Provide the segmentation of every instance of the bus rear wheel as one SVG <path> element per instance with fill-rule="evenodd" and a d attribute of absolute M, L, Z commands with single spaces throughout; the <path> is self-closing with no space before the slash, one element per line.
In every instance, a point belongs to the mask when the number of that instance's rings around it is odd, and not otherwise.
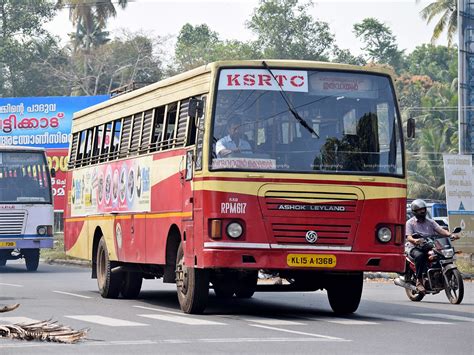
<path fill-rule="evenodd" d="M 177 294 L 181 310 L 185 313 L 192 314 L 199 314 L 203 312 L 207 304 L 209 291 L 209 274 L 208 270 L 191 267 L 187 267 L 184 263 L 184 252 L 182 243 L 180 243 L 177 253 L 176 266 L 176 276 Z"/>
<path fill-rule="evenodd" d="M 352 274 L 334 275 L 329 282 L 327 289 L 329 303 L 333 311 L 337 314 L 341 315 L 354 313 L 357 309 L 359 305 L 362 293 L 363 285 L 363 272 L 360 273 Z"/>
<path fill-rule="evenodd" d="M 32 272 L 37 271 L 39 263 L 40 254 L 40 250 L 38 249 L 23 249 L 22 252 L 25 259 L 25 262 L 27 271 Z"/>
<path fill-rule="evenodd" d="M 122 286 L 120 292 L 123 298 L 129 299 L 133 299 L 137 298 L 141 290 L 143 277 L 141 273 L 137 272 L 125 272 L 123 275 L 123 281 Z"/>
<path fill-rule="evenodd" d="M 123 281 L 123 273 L 118 272 L 114 273 L 112 272 L 113 264 L 110 260 L 106 243 L 104 238 L 102 237 L 99 242 L 97 250 L 96 258 L 97 272 L 97 281 L 100 294 L 104 298 L 117 298 L 121 290 L 122 285 Z"/>

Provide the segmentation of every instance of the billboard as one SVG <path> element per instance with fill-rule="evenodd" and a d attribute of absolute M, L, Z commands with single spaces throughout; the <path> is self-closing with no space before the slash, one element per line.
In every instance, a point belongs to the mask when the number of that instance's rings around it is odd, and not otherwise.
<path fill-rule="evenodd" d="M 52 182 L 55 210 L 64 210 L 65 204 L 65 173 L 67 168 L 68 152 L 71 134 L 72 119 L 75 112 L 109 99 L 108 95 L 94 96 L 54 97 L 0 98 L 0 145 L 43 147 L 47 149 L 48 162 L 50 166 L 56 170 L 56 176 Z"/>

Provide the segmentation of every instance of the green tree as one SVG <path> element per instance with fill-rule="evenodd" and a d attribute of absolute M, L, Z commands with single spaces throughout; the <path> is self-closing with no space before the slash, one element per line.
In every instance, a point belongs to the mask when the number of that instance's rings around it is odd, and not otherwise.
<path fill-rule="evenodd" d="M 432 43 L 436 41 L 446 29 L 448 41 L 448 46 L 451 46 L 454 35 L 457 33 L 457 0 L 436 0 L 422 9 L 420 13 L 422 18 L 429 23 L 435 18 L 440 17 L 434 28 L 432 37 L 431 39 Z"/>
<path fill-rule="evenodd" d="M 403 58 L 403 51 L 400 51 L 396 42 L 396 38 L 389 27 L 375 18 L 366 18 L 360 23 L 354 24 L 353 31 L 356 37 L 360 39 L 365 46 L 360 49 L 365 50 L 370 61 L 382 64 L 388 64 L 397 69 L 401 69 Z"/>
<path fill-rule="evenodd" d="M 406 72 L 417 75 L 428 75 L 432 80 L 441 82 L 452 83 L 455 78 L 456 79 L 458 74 L 457 51 L 455 48 L 451 48 L 444 46 L 436 46 L 429 44 L 425 44 L 416 47 L 414 51 L 406 56 Z"/>
<path fill-rule="evenodd" d="M 259 5 L 254 11 L 251 19 L 247 23 L 247 27 L 253 31 L 257 36 L 256 46 L 262 53 L 263 58 L 289 59 L 328 60 L 329 51 L 334 41 L 334 37 L 330 32 L 328 23 L 314 20 L 307 12 L 308 8 L 312 6 L 312 1 L 300 5 L 299 0 L 260 0 Z"/>
<path fill-rule="evenodd" d="M 362 55 L 356 56 L 352 55 L 352 54 L 349 49 L 342 49 L 337 46 L 334 46 L 333 52 L 333 56 L 332 61 L 338 63 L 350 64 L 355 65 L 364 65 L 367 63 L 363 56 Z"/>
<path fill-rule="evenodd" d="M 0 96 L 12 96 L 35 95 L 35 89 L 42 85 L 47 86 L 48 78 L 44 77 L 39 67 L 43 60 L 51 54 L 46 52 L 56 49 L 55 39 L 49 36 L 43 28 L 43 24 L 51 20 L 54 14 L 53 4 L 46 0 L 26 1 L 18 0 L 0 0 L 0 17 L 1 21 L 0 32 Z"/>

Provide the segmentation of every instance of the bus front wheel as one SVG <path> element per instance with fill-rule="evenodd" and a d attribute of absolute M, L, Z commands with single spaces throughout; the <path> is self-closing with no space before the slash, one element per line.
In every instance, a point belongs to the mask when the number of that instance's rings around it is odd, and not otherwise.
<path fill-rule="evenodd" d="M 96 257 L 97 273 L 97 281 L 100 294 L 104 298 L 117 298 L 121 290 L 123 282 L 123 275 L 121 272 L 113 273 L 112 270 L 113 266 L 113 262 L 110 261 L 107 247 L 105 239 L 101 238 L 98 245 Z"/>
<path fill-rule="evenodd" d="M 363 272 L 360 273 L 352 274 L 334 275 L 327 286 L 328 299 L 331 307 L 334 312 L 341 315 L 354 313 L 357 309 L 359 305 L 362 293 L 363 285 Z"/>
<path fill-rule="evenodd" d="M 184 252 L 182 243 L 180 243 L 177 253 L 176 266 L 176 280 L 178 300 L 182 311 L 189 314 L 199 314 L 203 312 L 207 304 L 209 289 L 209 274 L 208 270 L 195 268 L 191 266 L 189 267 L 184 264 Z"/>
<path fill-rule="evenodd" d="M 37 271 L 39 263 L 40 253 L 40 249 L 23 249 L 22 252 L 25 259 L 25 262 L 27 271 L 32 272 Z"/>

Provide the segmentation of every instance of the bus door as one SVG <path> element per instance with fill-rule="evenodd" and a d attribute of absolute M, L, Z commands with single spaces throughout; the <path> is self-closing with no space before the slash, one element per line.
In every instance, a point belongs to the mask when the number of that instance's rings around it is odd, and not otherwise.
<path fill-rule="evenodd" d="M 191 266 L 194 262 L 194 238 L 193 234 L 194 226 L 193 214 L 194 198 L 192 185 L 193 171 L 194 149 L 189 149 L 183 158 L 184 164 L 184 170 L 180 170 L 180 179 L 182 195 L 182 207 L 183 219 L 182 217 L 183 225 L 183 230 L 185 234 L 185 246 L 185 256 L 190 260 L 184 260 Z"/>

